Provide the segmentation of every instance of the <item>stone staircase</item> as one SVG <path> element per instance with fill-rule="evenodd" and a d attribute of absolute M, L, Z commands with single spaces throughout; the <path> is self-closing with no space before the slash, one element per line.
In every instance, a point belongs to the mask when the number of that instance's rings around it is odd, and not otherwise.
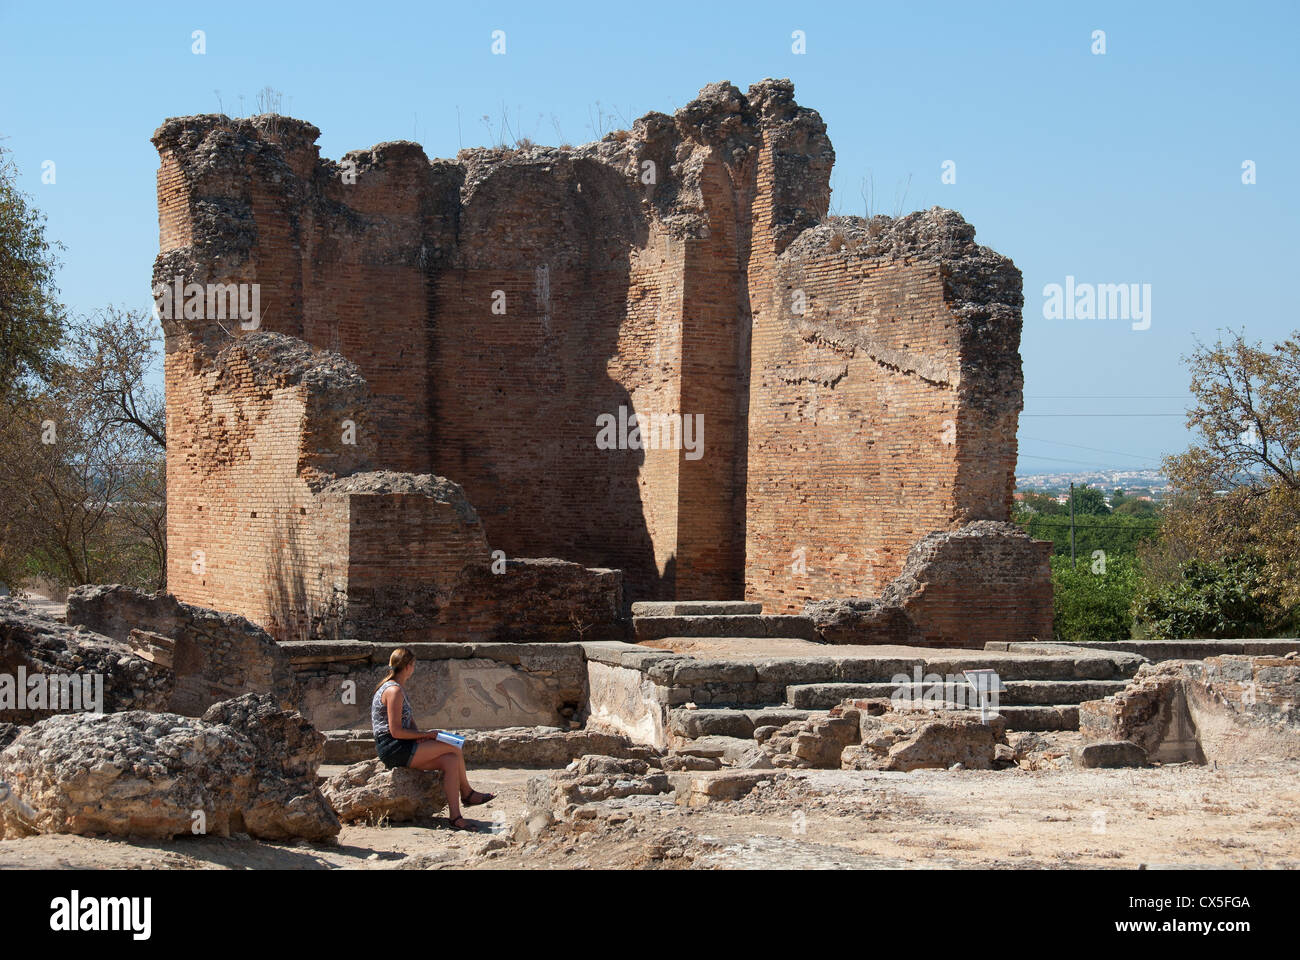
<path fill-rule="evenodd" d="M 632 609 L 635 643 L 601 640 L 576 643 L 590 682 L 596 667 L 606 672 L 591 688 L 593 726 L 509 728 L 468 732 L 467 760 L 479 766 L 560 766 L 584 754 L 634 755 L 650 742 L 685 753 L 719 751 L 722 738 L 738 748 L 762 727 L 776 727 L 822 713 L 846 699 L 900 698 L 940 707 L 957 704 L 978 710 L 978 704 L 963 676 L 964 670 L 995 669 L 1003 686 L 997 709 L 1012 731 L 1078 730 L 1079 704 L 1120 692 L 1145 659 L 1136 653 L 1048 644 L 973 650 L 819 643 L 810 618 L 796 615 L 763 615 L 759 604 L 734 601 L 634 602 Z M 374 757 L 369 730 L 328 730 L 324 762 L 338 764 Z"/>
<path fill-rule="evenodd" d="M 916 685 L 876 681 L 847 683 L 831 682 L 788 685 L 785 703 L 767 706 L 747 705 L 673 708 L 669 714 L 669 730 L 672 735 L 694 739 L 703 736 L 751 737 L 754 730 L 763 725 L 779 725 L 830 709 L 845 699 L 893 698 L 896 692 L 902 698 L 941 707 L 957 705 L 977 710 L 977 703 L 967 687 L 959 690 L 957 684 Z M 1127 679 L 1106 680 L 1006 681 L 997 708 L 1011 731 L 1078 730 L 1078 705 L 1088 700 L 1100 699 L 1125 689 Z M 922 700 L 928 691 L 932 700 Z"/>
<path fill-rule="evenodd" d="M 1009 730 L 1020 731 L 1078 730 L 1078 704 L 1089 700 L 1100 699 L 1123 690 L 1127 684 L 1127 679 L 1101 680 L 1062 679 L 1058 680 L 1004 680 L 996 711 L 1007 718 Z M 948 683 L 928 685 L 912 684 L 874 683 L 821 683 L 793 685 L 787 688 L 787 700 L 792 707 L 807 709 L 828 709 L 847 699 L 891 698 L 896 695 L 903 699 L 921 701 L 926 695 L 950 703 L 973 707 L 979 705 L 968 684 Z"/>
<path fill-rule="evenodd" d="M 835 706 L 845 699 L 894 698 L 978 708 L 978 702 L 962 675 L 968 669 L 996 669 L 1003 686 L 997 709 L 1012 731 L 1078 730 L 1078 704 L 1122 691 L 1143 658 L 1123 651 L 1025 651 L 1013 657 L 1005 650 L 908 650 L 909 656 L 899 656 L 897 648 L 884 648 L 878 656 L 871 655 L 872 648 L 819 644 L 810 618 L 796 615 L 762 615 L 760 604 L 735 601 L 637 602 L 632 607 L 635 641 L 672 650 L 686 640 L 726 637 L 731 652 L 707 659 L 698 654 L 673 666 L 674 704 L 669 710 L 668 731 L 674 737 L 690 739 L 711 736 L 750 738 L 757 727 L 783 724 Z M 759 650 L 766 640 L 800 640 L 798 656 L 765 657 Z M 755 657 L 735 655 L 748 638 L 755 642 Z M 895 682 L 899 673 L 914 678 L 904 683 Z"/>

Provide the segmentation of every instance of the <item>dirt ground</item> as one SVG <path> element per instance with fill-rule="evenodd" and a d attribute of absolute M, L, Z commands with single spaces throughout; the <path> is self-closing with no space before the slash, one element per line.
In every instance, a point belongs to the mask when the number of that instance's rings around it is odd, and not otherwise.
<path fill-rule="evenodd" d="M 867 772 L 804 770 L 776 772 L 744 799 L 691 808 L 676 805 L 671 794 L 606 801 L 581 807 L 581 818 L 552 825 L 533 841 L 515 841 L 514 825 L 526 816 L 525 786 L 536 770 L 495 769 L 477 772 L 473 785 L 500 794 L 489 806 L 475 808 L 481 833 L 455 832 L 442 820 L 420 825 L 346 826 L 336 844 L 271 844 L 244 838 L 185 838 L 164 843 L 50 835 L 0 841 L 0 869 L 29 868 L 427 869 L 720 868 L 1124 868 L 1178 866 L 1300 869 L 1300 760 L 1209 766 L 1178 765 L 1147 769 Z"/>

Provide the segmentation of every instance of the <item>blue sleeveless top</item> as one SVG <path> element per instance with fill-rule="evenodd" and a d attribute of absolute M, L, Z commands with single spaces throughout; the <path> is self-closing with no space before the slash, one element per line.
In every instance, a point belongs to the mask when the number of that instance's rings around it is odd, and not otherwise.
<path fill-rule="evenodd" d="M 390 735 L 387 708 L 382 698 L 385 691 L 391 686 L 400 686 L 392 679 L 382 684 L 376 691 L 372 699 L 371 712 L 372 727 L 376 740 L 382 735 Z M 404 691 L 402 691 L 402 702 L 401 723 L 402 729 L 414 729 L 415 725 L 413 717 L 413 712 Z"/>

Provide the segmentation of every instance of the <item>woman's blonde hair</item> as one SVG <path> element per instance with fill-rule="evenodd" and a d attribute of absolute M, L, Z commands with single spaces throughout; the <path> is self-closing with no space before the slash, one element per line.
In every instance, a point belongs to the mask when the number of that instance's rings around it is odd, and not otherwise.
<path fill-rule="evenodd" d="M 397 673 L 416 660 L 412 651 L 404 647 L 397 647 L 390 653 L 388 674 L 376 685 L 376 690 L 385 683 L 393 679 Z"/>

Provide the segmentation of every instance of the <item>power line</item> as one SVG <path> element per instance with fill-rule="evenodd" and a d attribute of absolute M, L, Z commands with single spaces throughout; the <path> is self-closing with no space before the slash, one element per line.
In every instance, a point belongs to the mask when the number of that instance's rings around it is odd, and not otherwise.
<path fill-rule="evenodd" d="M 1087 450 L 1095 452 L 1099 452 L 1148 460 L 1157 461 L 1159 458 L 1143 455 L 1139 455 L 1100 448 L 1095 448 L 1088 446 L 1041 438 L 1025 436 L 1022 439 Z"/>
<path fill-rule="evenodd" d="M 1018 455 L 1018 460 L 1024 459 L 1033 460 L 1041 460 L 1073 464 L 1084 466 L 1095 466 L 1091 461 L 1081 461 L 1070 459 L 1053 457 L 1026 453 Z"/>
<path fill-rule="evenodd" d="M 1186 411 L 1181 414 L 1021 414 L 1021 416 L 1187 416 Z"/>
<path fill-rule="evenodd" d="M 1142 524 L 1159 524 L 1164 521 L 1159 518 L 1135 518 L 1131 521 L 1117 524 L 1075 521 L 1073 525 L 1077 528 L 1102 528 L 1112 531 L 1123 531 Z M 1018 521 L 1025 525 L 1061 526 L 1068 527 L 1072 524 L 1067 520 L 1054 520 L 1035 518 Z"/>

